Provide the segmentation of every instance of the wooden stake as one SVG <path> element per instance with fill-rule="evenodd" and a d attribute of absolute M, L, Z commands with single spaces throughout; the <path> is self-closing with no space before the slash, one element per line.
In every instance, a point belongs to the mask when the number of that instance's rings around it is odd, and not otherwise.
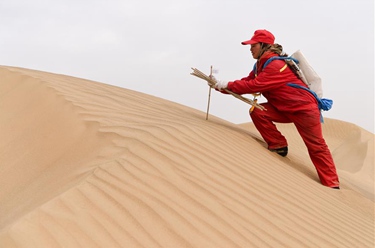
<path fill-rule="evenodd" d="M 208 120 L 209 110 L 210 105 L 211 91 L 211 86 L 209 86 L 209 93 L 208 98 L 207 109 L 206 116 L 206 120 Z M 212 75 L 213 71 L 213 67 L 211 64 L 210 71 L 210 78 Z"/>

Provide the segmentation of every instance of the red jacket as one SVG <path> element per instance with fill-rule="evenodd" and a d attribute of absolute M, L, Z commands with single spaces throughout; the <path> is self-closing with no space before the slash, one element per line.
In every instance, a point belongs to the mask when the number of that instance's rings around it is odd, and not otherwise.
<path fill-rule="evenodd" d="M 312 94 L 305 90 L 289 86 L 286 84 L 292 83 L 307 87 L 294 73 L 286 64 L 284 60 L 274 60 L 271 62 L 263 69 L 264 64 L 269 58 L 280 55 L 270 52 L 265 52 L 257 63 L 257 72 L 251 71 L 249 76 L 232 82 L 229 82 L 227 88 L 233 92 L 239 94 L 262 93 L 264 97 L 269 101 L 267 102 L 280 111 L 284 111 L 291 112 L 303 110 L 309 110 L 313 107 L 318 108 L 316 99 Z"/>

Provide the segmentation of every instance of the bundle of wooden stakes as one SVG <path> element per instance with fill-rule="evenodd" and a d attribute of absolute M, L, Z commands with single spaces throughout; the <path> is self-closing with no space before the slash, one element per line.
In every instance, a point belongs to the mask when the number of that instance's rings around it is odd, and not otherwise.
<path fill-rule="evenodd" d="M 194 71 L 191 73 L 190 74 L 192 75 L 200 78 L 208 82 L 209 86 L 213 88 L 216 83 L 216 81 L 211 77 L 204 74 L 204 73 L 199 70 L 195 68 L 190 68 Z M 257 108 L 261 110 L 265 110 L 265 108 L 261 105 L 258 104 L 254 101 L 237 94 L 227 89 L 222 89 L 222 91 L 224 91 L 245 102 L 251 105 L 256 108 Z"/>

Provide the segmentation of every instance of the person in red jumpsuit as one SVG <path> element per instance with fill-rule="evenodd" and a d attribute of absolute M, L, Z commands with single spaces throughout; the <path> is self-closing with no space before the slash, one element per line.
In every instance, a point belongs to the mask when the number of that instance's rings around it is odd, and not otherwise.
<path fill-rule="evenodd" d="M 304 87 L 306 87 L 305 83 L 294 73 L 284 60 L 279 59 L 273 60 L 265 66 L 264 65 L 267 60 L 273 57 L 288 56 L 282 53 L 282 46 L 274 43 L 275 38 L 273 34 L 266 30 L 256 30 L 250 40 L 242 42 L 243 45 L 249 45 L 253 58 L 257 60 L 256 64 L 248 76 L 239 80 L 231 81 L 220 81 L 216 80 L 215 88 L 223 93 L 222 89 L 226 88 L 231 91 L 238 94 L 251 94 L 260 93 L 269 101 L 261 104 L 265 107 L 265 111 L 255 108 L 251 111 L 250 115 L 255 126 L 267 144 L 270 151 L 275 152 L 282 156 L 286 156 L 288 152 L 288 144 L 286 139 L 277 128 L 274 123 L 293 123 L 301 136 L 308 150 L 309 155 L 316 169 L 321 182 L 324 185 L 332 188 L 339 189 L 339 181 L 334 162 L 330 151 L 323 137 L 320 116 L 320 111 L 317 100 L 309 91 L 299 88 L 289 86 L 290 83 Z"/>

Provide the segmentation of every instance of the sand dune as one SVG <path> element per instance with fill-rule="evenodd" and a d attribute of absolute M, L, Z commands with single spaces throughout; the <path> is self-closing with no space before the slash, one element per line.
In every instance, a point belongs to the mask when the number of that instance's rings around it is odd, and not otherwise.
<path fill-rule="evenodd" d="M 374 135 L 352 124 L 327 118 L 323 127 L 326 140 L 336 161 L 342 190 L 333 190 L 321 185 L 301 139 L 292 125 L 280 125 L 289 142 L 290 154 L 285 159 L 268 151 L 252 123 L 237 125 L 212 116 L 206 122 L 205 113 L 149 95 L 104 84 L 67 76 L 18 68 L 1 66 L 0 74 L 0 247 L 236 247 L 374 247 Z"/>

